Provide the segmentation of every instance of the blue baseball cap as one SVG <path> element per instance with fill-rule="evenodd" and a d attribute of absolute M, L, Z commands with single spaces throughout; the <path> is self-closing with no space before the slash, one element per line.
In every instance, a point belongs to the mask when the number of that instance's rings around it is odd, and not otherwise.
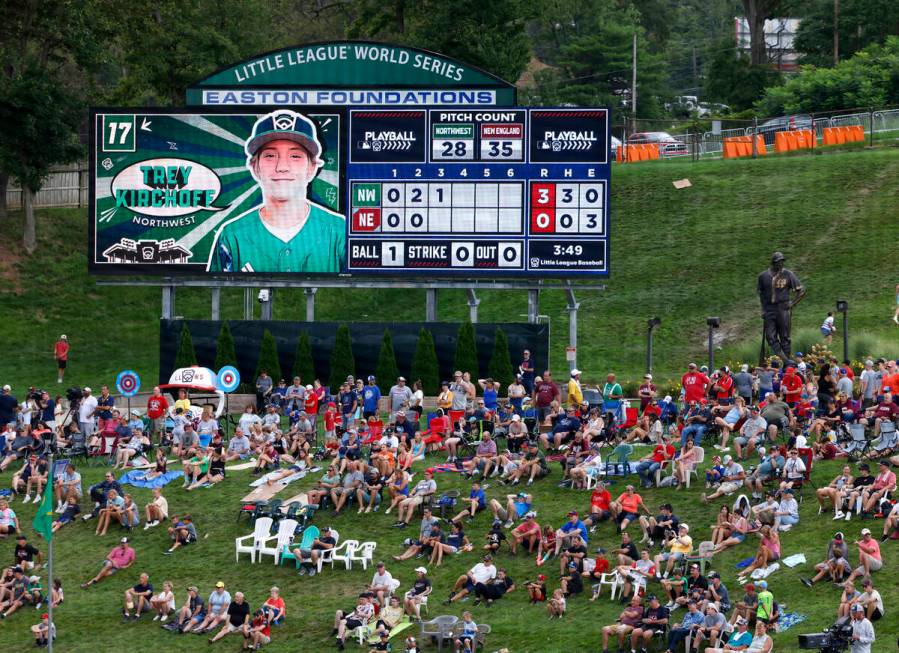
<path fill-rule="evenodd" d="M 267 143 L 277 140 L 290 140 L 296 142 L 309 152 L 315 159 L 319 159 L 322 149 L 317 138 L 315 124 L 308 118 L 291 110 L 280 109 L 258 119 L 254 125 L 252 135 L 245 145 L 245 150 L 248 156 L 252 157 Z"/>

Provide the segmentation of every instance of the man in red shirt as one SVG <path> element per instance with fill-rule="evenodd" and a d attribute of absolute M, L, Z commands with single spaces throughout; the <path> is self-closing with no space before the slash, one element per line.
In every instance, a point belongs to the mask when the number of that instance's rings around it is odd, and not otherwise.
<path fill-rule="evenodd" d="M 153 388 L 153 393 L 147 403 L 147 414 L 150 421 L 150 433 L 151 437 L 158 433 L 163 433 L 165 429 L 165 417 L 168 411 L 169 405 L 167 400 L 158 386 Z"/>
<path fill-rule="evenodd" d="M 719 404 L 728 405 L 733 403 L 733 394 L 734 382 L 729 372 L 729 368 L 725 366 L 720 369 L 713 388 L 716 394 L 716 398 Z"/>
<path fill-rule="evenodd" d="M 663 432 L 662 436 L 662 442 L 655 446 L 652 453 L 642 458 L 637 464 L 635 470 L 640 479 L 644 487 L 652 487 L 654 484 L 655 472 L 660 469 L 664 462 L 672 460 L 675 453 L 675 449 L 669 442 L 669 438 L 668 434 Z"/>
<path fill-rule="evenodd" d="M 784 401 L 792 408 L 795 408 L 801 397 L 804 383 L 802 377 L 797 374 L 794 367 L 791 366 L 786 368 L 785 373 L 781 382 L 781 391 L 784 397 Z"/>
<path fill-rule="evenodd" d="M 54 346 L 54 356 L 57 362 L 58 374 L 57 383 L 62 383 L 67 365 L 69 346 L 66 335 L 62 334 Z"/>
<path fill-rule="evenodd" d="M 542 423 L 550 411 L 552 402 L 559 399 L 560 393 L 558 386 L 551 380 L 551 371 L 545 370 L 542 377 L 537 377 L 534 392 L 534 405 L 536 409 L 538 422 Z"/>
<path fill-rule="evenodd" d="M 888 390 L 883 393 L 882 401 L 874 406 L 869 408 L 865 412 L 865 417 L 859 420 L 863 425 L 869 426 L 873 417 L 875 437 L 879 436 L 881 431 L 881 426 L 884 421 L 889 421 L 896 422 L 899 411 L 899 406 L 893 400 L 893 394 Z"/>
<path fill-rule="evenodd" d="M 709 383 L 709 378 L 704 374 L 698 371 L 695 363 L 690 363 L 688 367 L 688 372 L 683 375 L 682 380 L 682 386 L 684 390 L 686 403 L 698 402 L 705 398 L 706 390 Z"/>
<path fill-rule="evenodd" d="M 885 393 L 889 390 L 895 396 L 899 391 L 899 371 L 897 371 L 897 366 L 894 360 L 887 361 L 887 368 L 881 382 L 881 391 Z"/>

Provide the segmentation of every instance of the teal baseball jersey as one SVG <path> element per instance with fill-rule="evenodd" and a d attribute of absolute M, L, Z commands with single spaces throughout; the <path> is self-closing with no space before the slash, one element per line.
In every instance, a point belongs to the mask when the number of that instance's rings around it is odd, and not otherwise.
<path fill-rule="evenodd" d="M 346 256 L 346 231 L 344 218 L 311 202 L 306 222 L 300 231 L 288 241 L 284 241 L 266 228 L 257 209 L 223 226 L 218 234 L 210 255 L 208 270 L 212 272 L 256 272 L 339 273 Z"/>

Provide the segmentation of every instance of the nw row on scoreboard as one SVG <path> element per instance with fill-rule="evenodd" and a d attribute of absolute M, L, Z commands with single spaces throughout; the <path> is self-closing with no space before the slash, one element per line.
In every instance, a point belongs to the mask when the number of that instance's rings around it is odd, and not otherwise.
<path fill-rule="evenodd" d="M 355 181 L 351 184 L 350 233 L 358 235 L 391 233 L 444 234 L 548 235 L 561 234 L 605 235 L 604 204 L 605 182 L 531 181 L 526 195 L 524 182 L 424 182 L 408 180 L 392 181 Z"/>
<path fill-rule="evenodd" d="M 607 271 L 607 240 L 587 239 L 575 241 L 555 239 L 530 240 L 509 238 L 489 239 L 463 238 L 448 240 L 401 238 L 372 239 L 366 238 L 350 238 L 348 246 L 348 270 L 373 270 L 422 269 L 489 273 L 493 271 L 536 271 L 578 273 Z"/>

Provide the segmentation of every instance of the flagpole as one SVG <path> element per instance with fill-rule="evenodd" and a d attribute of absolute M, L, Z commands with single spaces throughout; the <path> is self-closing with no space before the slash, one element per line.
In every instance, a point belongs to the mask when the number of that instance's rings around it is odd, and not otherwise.
<path fill-rule="evenodd" d="M 49 653 L 53 653 L 53 633 L 54 629 L 53 620 L 53 602 L 52 598 L 53 586 L 53 536 L 48 539 L 48 578 L 47 585 L 48 619 L 48 649 Z M 52 452 L 49 457 L 51 476 L 53 472 L 54 458 Z M 48 488 L 44 490 L 52 493 L 52 488 Z"/>

